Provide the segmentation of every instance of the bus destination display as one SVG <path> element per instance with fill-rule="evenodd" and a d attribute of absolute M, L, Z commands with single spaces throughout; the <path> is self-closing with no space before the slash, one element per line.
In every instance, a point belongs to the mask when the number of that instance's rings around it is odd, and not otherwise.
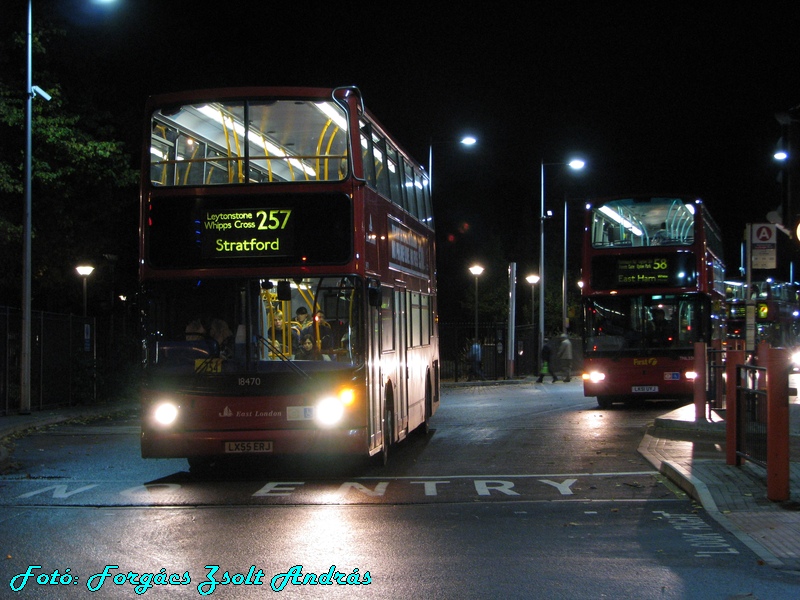
<path fill-rule="evenodd" d="M 612 256 L 606 255 L 593 257 L 592 263 L 591 280 L 592 288 L 598 290 L 611 290 L 623 288 L 652 287 L 677 288 L 692 286 L 696 283 L 697 275 L 694 265 L 694 254 L 690 252 L 682 252 L 669 256 L 660 255 Z"/>
<path fill-rule="evenodd" d="M 202 246 L 202 254 L 204 258 L 260 258 L 293 255 L 294 239 L 294 229 L 291 208 L 271 208 L 269 209 L 237 209 L 215 210 L 207 209 L 200 211 L 199 223 Z"/>
<path fill-rule="evenodd" d="M 637 257 L 628 259 L 622 258 L 619 259 L 617 265 L 617 281 L 620 286 L 637 285 L 650 285 L 654 286 L 667 285 L 670 279 L 669 259 L 665 257 Z"/>

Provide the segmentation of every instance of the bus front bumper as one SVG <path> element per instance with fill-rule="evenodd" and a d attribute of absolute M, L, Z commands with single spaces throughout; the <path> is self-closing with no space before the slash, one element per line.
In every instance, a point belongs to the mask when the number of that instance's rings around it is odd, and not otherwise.
<path fill-rule="evenodd" d="M 217 432 L 195 431 L 174 431 L 147 429 L 143 428 L 141 436 L 141 454 L 143 458 L 178 458 L 222 456 L 309 454 L 329 453 L 366 456 L 368 452 L 368 439 L 366 428 L 319 430 L 321 429 L 238 431 L 234 430 Z"/>

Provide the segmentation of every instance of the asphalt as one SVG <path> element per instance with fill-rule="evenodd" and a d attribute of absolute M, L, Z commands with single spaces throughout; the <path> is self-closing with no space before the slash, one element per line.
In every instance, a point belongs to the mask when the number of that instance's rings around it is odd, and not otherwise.
<path fill-rule="evenodd" d="M 780 502 L 767 499 L 766 469 L 746 460 L 741 466 L 726 465 L 724 418 L 712 413 L 711 420 L 695 421 L 695 406 L 688 405 L 657 417 L 647 429 L 638 450 L 656 469 L 701 505 L 708 515 L 752 549 L 763 563 L 775 568 L 800 573 L 800 403 L 792 403 L 790 409 L 790 499 Z M 13 466 L 13 453 L 9 451 L 15 436 L 24 435 L 27 431 L 77 419 L 82 420 L 107 417 L 114 413 L 137 410 L 136 404 L 110 404 L 98 406 L 65 408 L 37 411 L 30 414 L 0 416 L 0 474 Z M 507 383 L 532 383 L 531 379 L 503 382 L 462 383 L 454 385 L 501 385 Z M 581 385 L 576 380 L 572 385 Z"/>

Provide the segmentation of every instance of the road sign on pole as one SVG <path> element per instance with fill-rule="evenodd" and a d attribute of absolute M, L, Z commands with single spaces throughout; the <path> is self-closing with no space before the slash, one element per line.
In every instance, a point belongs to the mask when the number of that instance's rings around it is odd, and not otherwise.
<path fill-rule="evenodd" d="M 765 223 L 751 225 L 751 244 L 752 254 L 751 267 L 754 269 L 773 269 L 777 268 L 777 229 L 775 224 Z"/>

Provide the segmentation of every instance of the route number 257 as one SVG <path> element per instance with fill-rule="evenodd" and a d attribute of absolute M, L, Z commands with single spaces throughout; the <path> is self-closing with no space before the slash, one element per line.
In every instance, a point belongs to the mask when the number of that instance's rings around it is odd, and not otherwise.
<path fill-rule="evenodd" d="M 289 220 L 292 211 L 289 209 L 276 209 L 267 211 L 261 210 L 257 211 L 256 215 L 259 222 L 258 227 L 259 230 L 266 230 L 285 229 Z"/>

